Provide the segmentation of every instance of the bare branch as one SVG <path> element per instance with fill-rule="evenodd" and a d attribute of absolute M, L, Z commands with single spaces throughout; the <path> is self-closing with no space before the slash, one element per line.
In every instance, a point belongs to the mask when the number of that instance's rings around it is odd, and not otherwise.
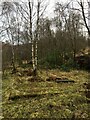
<path fill-rule="evenodd" d="M 81 6 L 82 12 L 83 17 L 85 25 L 88 31 L 89 37 L 90 35 L 90 30 L 87 24 L 85 15 L 84 10 L 84 8 L 82 2 L 80 2 L 79 5 Z"/>

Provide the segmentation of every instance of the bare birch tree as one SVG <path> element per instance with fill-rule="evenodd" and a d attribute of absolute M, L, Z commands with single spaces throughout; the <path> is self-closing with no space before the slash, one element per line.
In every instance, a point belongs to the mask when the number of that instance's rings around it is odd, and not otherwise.
<path fill-rule="evenodd" d="M 13 65 L 13 69 L 12 72 L 16 72 L 16 67 L 15 67 L 15 54 L 14 54 L 14 32 L 16 31 L 14 29 L 15 26 L 14 26 L 14 21 L 15 19 L 14 19 L 14 16 L 12 15 L 12 12 L 14 8 L 13 3 L 10 2 L 4 2 L 2 3 L 2 17 L 4 14 L 8 26 L 8 29 L 6 29 L 6 30 L 8 37 L 9 38 L 11 45 L 11 48 L 12 48 L 12 65 Z M 12 16 L 12 17 L 11 17 Z"/>
<path fill-rule="evenodd" d="M 32 49 L 31 48 L 32 56 L 32 60 L 33 72 L 37 71 L 36 70 L 35 65 L 35 57 L 34 44 L 33 34 L 32 25 L 32 21 L 33 23 L 32 19 L 33 5 L 34 3 L 29 0 L 28 0 L 29 12 L 29 20 L 30 24 L 29 22 L 30 26 L 29 30 L 30 34 L 30 38 Z"/>
<path fill-rule="evenodd" d="M 38 0 L 37 9 L 37 17 L 36 30 L 36 34 L 35 47 L 35 76 L 37 73 L 37 65 L 38 59 L 37 56 L 38 58 L 37 52 L 38 48 L 37 47 L 39 46 L 37 46 L 39 38 L 39 21 L 40 17 L 39 19 L 40 6 L 40 1 Z"/>
<path fill-rule="evenodd" d="M 79 1 L 81 2 L 78 2 L 81 7 L 83 19 L 85 24 L 85 26 L 88 32 L 89 38 L 90 36 L 90 29 L 87 23 L 85 14 L 84 7 L 82 0 Z M 89 8 L 90 6 L 90 2 L 88 2 Z M 89 19 L 89 18 L 88 17 L 88 19 Z"/>
<path fill-rule="evenodd" d="M 89 24 L 90 22 L 87 23 L 87 19 L 89 22 L 90 20 L 89 16 L 90 18 L 90 12 L 89 14 L 90 10 L 90 1 L 88 0 L 87 0 L 88 8 L 88 17 L 86 17 L 84 6 L 84 1 L 80 0 L 80 3 L 78 0 L 78 3 L 81 8 L 82 15 L 84 23 L 88 33 L 88 46 L 90 46 L 90 25 Z"/>
<path fill-rule="evenodd" d="M 32 26 L 33 28 L 32 24 L 33 24 L 32 18 L 33 20 L 33 13 L 32 15 L 33 9 L 33 5 L 34 3 L 32 1 L 28 0 L 29 12 L 30 18 L 29 16 L 30 20 L 29 23 L 30 21 L 30 36 L 32 47 L 32 58 L 33 72 L 35 77 L 37 74 L 37 69 L 38 57 L 38 53 L 37 55 L 38 51 L 37 53 L 38 47 L 39 33 L 39 26 L 40 12 L 40 6 L 42 2 L 41 0 L 37 0 L 37 5 L 36 9 L 37 13 L 36 11 L 37 15 L 36 22 L 36 34 L 34 39 L 33 36 L 33 31 Z M 42 15 L 45 9 L 44 9 L 42 13 L 40 14 Z"/>

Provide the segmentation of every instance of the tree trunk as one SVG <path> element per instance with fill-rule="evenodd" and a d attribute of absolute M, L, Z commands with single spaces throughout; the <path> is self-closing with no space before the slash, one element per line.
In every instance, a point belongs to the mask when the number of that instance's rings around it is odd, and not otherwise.
<path fill-rule="evenodd" d="M 39 37 L 39 16 L 40 6 L 40 2 L 38 2 L 37 11 L 37 25 L 36 34 L 35 47 L 35 75 L 37 75 L 37 64 L 38 60 L 37 57 L 38 57 L 37 53 L 38 47 L 37 49 L 38 45 L 37 47 L 38 43 Z"/>
<path fill-rule="evenodd" d="M 7 18 L 10 30 L 11 34 L 11 48 L 12 52 L 11 50 L 12 54 L 12 64 L 13 68 L 12 73 L 15 73 L 16 72 L 15 61 L 14 46 L 13 35 L 10 25 L 8 16 L 7 14 Z M 7 29 L 7 34 L 10 40 L 9 32 Z"/>
<path fill-rule="evenodd" d="M 11 71 L 15 72 L 16 71 L 15 64 L 14 58 L 15 60 L 14 53 L 14 46 L 12 44 L 12 60 L 13 70 Z"/>
<path fill-rule="evenodd" d="M 31 45 L 32 49 L 31 47 L 32 51 L 31 49 L 32 55 L 32 63 L 33 71 L 35 71 L 35 64 L 34 51 L 34 44 L 32 32 L 32 11 L 31 4 L 30 0 L 28 0 L 29 9 L 30 19 L 29 17 L 30 21 L 30 30 L 29 28 L 30 35 Z"/>
<path fill-rule="evenodd" d="M 84 11 L 84 7 L 82 2 L 80 2 L 80 5 L 82 10 L 82 14 L 84 21 L 86 27 L 88 32 L 89 37 L 90 39 L 90 29 L 86 21 L 86 19 Z"/>

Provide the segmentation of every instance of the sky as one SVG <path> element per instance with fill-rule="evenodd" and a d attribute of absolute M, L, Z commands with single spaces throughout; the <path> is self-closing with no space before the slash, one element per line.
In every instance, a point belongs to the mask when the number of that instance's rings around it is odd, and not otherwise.
<path fill-rule="evenodd" d="M 55 7 L 55 3 L 60 2 L 58 3 L 63 3 L 67 4 L 71 1 L 73 1 L 73 5 L 76 9 L 78 5 L 79 6 L 77 2 L 77 1 L 81 1 L 79 0 L 48 0 L 48 3 L 47 14 L 49 18 L 53 17 L 54 12 L 53 14 L 53 12 Z M 90 0 L 81 0 L 85 2 L 90 1 Z M 87 7 L 85 4 L 83 5 L 86 7 Z M 87 9 L 85 12 L 87 13 Z M 71 4 L 72 4 L 72 3 L 71 2 Z"/>
<path fill-rule="evenodd" d="M 48 5 L 48 6 L 45 13 L 45 16 L 49 18 L 53 18 L 54 16 L 55 3 L 57 2 L 62 3 L 66 3 L 67 5 L 70 1 L 74 1 L 74 5 L 76 9 L 77 7 L 77 5 L 75 1 L 78 1 L 76 0 L 43 0 L 46 2 L 44 3 Z M 0 0 L 0 3 L 6 1 L 11 2 L 15 1 L 13 2 L 18 2 L 21 0 L 4 0 Z M 27 0 L 22 0 L 21 1 L 25 2 L 29 1 Z M 31 0 L 35 2 L 38 0 Z M 83 0 L 85 2 L 87 2 L 87 0 Z M 86 13 L 89 11 L 85 10 Z M 81 0 L 77 0 L 79 1 Z M 90 0 L 88 0 L 89 2 Z M 0 22 L 0 24 L 1 24 L 1 23 Z"/>
<path fill-rule="evenodd" d="M 55 3 L 59 1 L 59 3 L 65 3 L 68 4 L 70 1 L 74 1 L 74 6 L 77 8 L 77 5 L 75 1 L 80 1 L 80 0 L 43 0 L 43 1 L 46 1 L 44 2 L 46 4 L 49 6 L 47 7 L 45 15 L 48 16 L 50 18 L 54 17 L 54 8 L 55 8 Z M 0 2 L 8 1 L 8 2 L 14 1 L 14 2 L 19 2 L 19 1 L 27 2 L 28 0 L 0 0 Z M 81 0 L 85 2 L 90 1 L 90 0 Z M 30 0 L 36 2 L 37 0 Z M 84 11 L 87 13 L 87 10 Z M 42 0 L 41 0 L 42 1 Z"/>
<path fill-rule="evenodd" d="M 47 13 L 49 18 L 53 17 L 54 13 L 55 3 L 59 1 L 60 2 L 66 3 L 67 2 L 71 0 L 49 0 L 49 4 L 47 9 Z"/>

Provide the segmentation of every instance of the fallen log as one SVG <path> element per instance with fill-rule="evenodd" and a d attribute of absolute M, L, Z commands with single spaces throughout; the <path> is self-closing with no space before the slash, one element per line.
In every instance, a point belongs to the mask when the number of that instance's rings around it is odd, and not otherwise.
<path fill-rule="evenodd" d="M 59 79 L 61 80 L 57 79 L 54 81 L 58 83 L 62 82 L 66 83 L 70 82 L 74 83 L 75 81 L 74 80 L 62 79 L 63 80 Z"/>
<path fill-rule="evenodd" d="M 13 100 L 22 99 L 26 98 L 25 99 L 33 98 L 37 97 L 36 98 L 38 97 L 39 98 L 45 97 L 43 96 L 50 95 L 48 96 L 52 95 L 50 96 L 61 94 L 59 93 L 55 92 L 57 93 L 49 93 L 37 94 L 30 94 L 22 95 L 24 94 L 20 95 L 9 96 L 9 99 L 7 100 Z"/>
<path fill-rule="evenodd" d="M 70 82 L 74 83 L 76 81 L 72 80 L 71 80 L 67 78 L 62 76 L 63 77 L 58 77 L 55 75 L 51 76 L 50 77 L 46 79 L 46 81 L 50 81 L 57 82 L 57 83 L 62 82 L 66 83 Z"/>
<path fill-rule="evenodd" d="M 40 95 L 34 94 L 30 94 L 26 95 L 19 95 L 11 96 L 10 95 L 9 100 L 16 100 L 22 98 L 22 99 L 24 98 L 28 98 L 32 97 L 30 98 L 36 97 L 40 97 Z"/>

